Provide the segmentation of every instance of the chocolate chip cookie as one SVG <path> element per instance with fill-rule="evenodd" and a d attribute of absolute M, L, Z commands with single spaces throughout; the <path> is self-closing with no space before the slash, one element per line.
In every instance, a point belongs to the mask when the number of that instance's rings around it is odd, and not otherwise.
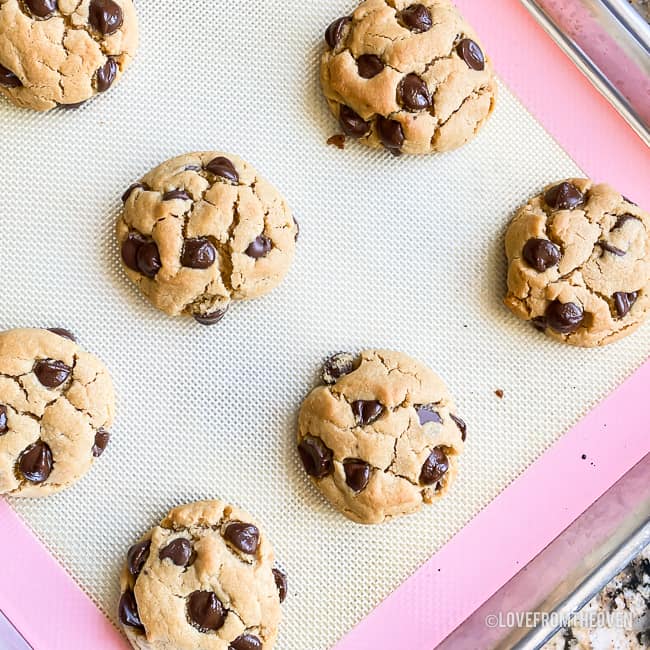
<path fill-rule="evenodd" d="M 325 362 L 322 374 L 323 384 L 314 389 L 303 402 L 299 415 L 298 436 L 298 452 L 306 473 L 334 507 L 357 523 L 374 524 L 419 510 L 423 502 L 431 503 L 446 495 L 457 475 L 458 457 L 463 450 L 466 436 L 466 424 L 456 415 L 456 409 L 446 387 L 439 377 L 424 365 L 402 353 L 380 350 L 367 350 L 358 355 L 347 353 L 336 354 Z"/>
<path fill-rule="evenodd" d="M 259 527 L 247 513 L 220 501 L 215 500 L 193 503 L 173 509 L 160 524 L 129 549 L 121 579 L 121 595 L 118 611 L 118 617 L 131 644 L 139 650 L 194 650 L 199 648 L 221 650 L 268 650 L 274 646 L 281 617 L 280 605 L 286 595 L 286 575 L 274 566 L 274 551 L 269 541 Z"/>
<path fill-rule="evenodd" d="M 136 15 L 132 0 L 0 0 L 0 90 L 10 101 L 19 106 L 44 112 L 59 105 L 75 106 L 108 89 L 119 79 L 134 57 L 138 43 L 138 27 Z"/>
<path fill-rule="evenodd" d="M 533 198 L 517 212 L 506 234 L 506 252 L 509 264 L 508 275 L 508 292 L 504 303 L 518 316 L 553 338 L 574 345 L 588 347 L 603 346 L 632 333 L 647 317 L 650 310 L 650 215 L 611 187 L 584 179 L 570 179 L 547 187 L 543 193 Z"/>
<path fill-rule="evenodd" d="M 32 329 L 17 329 L 0 333 L 0 494 L 24 497 L 42 497 L 69 487 L 88 471 L 96 458 L 102 454 L 108 444 L 114 415 L 114 394 L 111 378 L 104 364 L 79 346 L 69 331 L 57 328 L 52 330 Z"/>
<path fill-rule="evenodd" d="M 190 315 L 203 325 L 215 324 L 224 316 L 232 301 L 252 299 L 268 293 L 280 283 L 286 275 L 294 257 L 298 227 L 287 204 L 278 191 L 241 158 L 217 152 L 200 152 L 177 157 L 164 163 L 129 188 L 123 196 L 124 208 L 117 225 L 117 236 L 126 273 L 155 306 L 169 315 Z"/>
<path fill-rule="evenodd" d="M 393 153 L 422 154 L 452 150 L 466 143 L 476 135 L 494 109 L 497 87 L 491 64 L 472 29 L 449 0 L 426 0 L 414 4 L 407 0 L 366 0 L 350 15 L 337 19 L 327 28 L 325 36 L 327 50 L 321 60 L 321 84 L 329 105 L 345 134 L 372 147 L 382 146 Z"/>

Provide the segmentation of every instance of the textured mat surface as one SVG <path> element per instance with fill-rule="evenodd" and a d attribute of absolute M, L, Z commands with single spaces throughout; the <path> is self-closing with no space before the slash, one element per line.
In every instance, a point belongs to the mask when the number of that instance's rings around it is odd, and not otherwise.
<path fill-rule="evenodd" d="M 337 129 L 320 95 L 316 72 L 324 27 L 354 5 L 343 1 L 304 4 L 243 0 L 236 5 L 152 0 L 139 4 L 142 48 L 131 70 L 113 91 L 76 111 L 30 114 L 0 102 L 2 210 L 0 214 L 0 327 L 35 325 L 68 327 L 112 369 L 118 395 L 118 417 L 111 446 L 91 473 L 72 490 L 44 501 L 11 501 L 15 508 L 89 594 L 112 617 L 118 600 L 118 573 L 127 547 L 171 506 L 192 499 L 219 496 L 240 505 L 263 521 L 291 580 L 279 647 L 291 650 L 326 649 L 422 563 L 650 353 L 650 326 L 609 349 L 590 351 L 561 347 L 512 317 L 501 305 L 505 276 L 502 236 L 513 210 L 548 181 L 580 173 L 572 161 L 504 88 L 495 115 L 475 142 L 458 152 L 430 159 L 395 158 L 350 144 L 344 153 L 324 143 Z M 113 232 L 123 189 L 165 158 L 192 150 L 212 148 L 242 154 L 284 193 L 302 227 L 297 259 L 284 285 L 267 298 L 234 308 L 217 328 L 201 328 L 186 320 L 172 320 L 151 309 L 121 273 Z M 313 386 L 320 360 L 333 351 L 371 346 L 398 348 L 426 362 L 445 378 L 470 429 L 458 481 L 443 504 L 379 528 L 364 528 L 343 520 L 315 493 L 300 468 L 294 446 L 296 415 L 301 398 Z"/>

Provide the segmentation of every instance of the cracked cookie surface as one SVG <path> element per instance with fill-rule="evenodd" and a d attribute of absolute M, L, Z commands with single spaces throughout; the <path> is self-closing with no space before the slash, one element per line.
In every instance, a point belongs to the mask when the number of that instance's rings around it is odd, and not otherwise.
<path fill-rule="evenodd" d="M 114 395 L 112 382 L 106 366 L 97 358 L 81 349 L 66 330 L 18 329 L 0 333 L 0 494 L 24 497 L 41 497 L 65 489 L 82 477 L 107 446 L 114 415 Z"/>
<path fill-rule="evenodd" d="M 366 524 L 374 524 L 419 510 L 423 503 L 431 503 L 446 495 L 457 475 L 459 454 L 463 451 L 466 434 L 466 425 L 456 414 L 456 408 L 443 381 L 426 366 L 402 353 L 382 350 L 366 350 L 359 355 L 338 353 L 326 361 L 323 368 L 323 385 L 316 388 L 305 399 L 300 410 L 298 428 L 298 450 L 304 469 L 314 483 L 335 508 L 354 521 Z"/>
<path fill-rule="evenodd" d="M 328 103 L 341 128 L 346 135 L 372 147 L 383 146 L 393 153 L 423 154 L 448 151 L 461 146 L 473 138 L 494 109 L 497 88 L 490 60 L 485 56 L 473 30 L 449 0 L 427 0 L 414 4 L 406 0 L 366 0 L 350 15 L 334 21 L 326 31 L 327 50 L 321 59 L 321 84 Z"/>
<path fill-rule="evenodd" d="M 284 279 L 293 260 L 298 232 L 298 227 L 286 202 L 274 187 L 258 175 L 257 171 L 239 157 L 217 152 L 198 152 L 177 157 L 162 164 L 129 188 L 123 196 L 124 208 L 117 225 L 117 236 L 126 273 L 156 307 L 170 315 L 191 315 L 200 323 L 208 325 L 218 322 L 233 301 L 252 299 L 268 293 Z"/>
<path fill-rule="evenodd" d="M 121 576 L 121 595 L 118 611 L 119 619 L 132 646 L 141 650 L 265 650 L 274 647 L 281 618 L 280 605 L 286 594 L 286 576 L 274 566 L 274 551 L 268 539 L 249 514 L 221 501 L 215 500 L 188 504 L 173 509 L 162 522 L 129 549 L 126 564 Z"/>
<path fill-rule="evenodd" d="M 506 252 L 508 260 L 508 292 L 504 303 L 518 316 L 553 338 L 574 345 L 586 347 L 604 346 L 631 333 L 644 322 L 650 311 L 650 215 L 609 186 L 584 179 L 569 179 L 547 187 L 543 193 L 533 198 L 515 214 L 506 234 Z"/>
<path fill-rule="evenodd" d="M 136 13 L 131 0 L 0 0 L 0 91 L 12 102 L 21 107 L 42 111 L 46 111 L 60 105 L 75 106 L 108 89 L 121 77 L 135 55 L 138 43 L 138 29 Z"/>

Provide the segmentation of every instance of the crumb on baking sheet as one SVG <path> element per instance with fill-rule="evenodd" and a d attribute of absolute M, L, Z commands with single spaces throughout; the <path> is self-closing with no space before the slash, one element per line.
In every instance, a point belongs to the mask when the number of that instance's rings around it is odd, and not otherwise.
<path fill-rule="evenodd" d="M 499 399 L 503 399 L 504 395 L 504 391 L 501 389 L 497 389 L 496 391 L 495 389 L 495 394 Z"/>
<path fill-rule="evenodd" d="M 342 150 L 345 148 L 345 135 L 341 134 L 336 134 L 327 139 L 327 145 L 332 145 Z"/>

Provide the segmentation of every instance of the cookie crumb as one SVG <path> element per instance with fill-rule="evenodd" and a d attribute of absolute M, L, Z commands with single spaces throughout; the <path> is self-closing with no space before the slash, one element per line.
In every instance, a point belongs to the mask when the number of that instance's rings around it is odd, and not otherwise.
<path fill-rule="evenodd" d="M 344 134 L 336 134 L 327 139 L 327 145 L 333 145 L 342 150 L 345 148 L 346 139 Z"/>
<path fill-rule="evenodd" d="M 586 454 L 582 454 L 581 458 L 582 460 L 586 460 L 587 458 Z"/>
<path fill-rule="evenodd" d="M 504 391 L 501 389 L 497 389 L 496 391 L 495 389 L 495 394 L 499 399 L 503 399 L 504 395 Z"/>

